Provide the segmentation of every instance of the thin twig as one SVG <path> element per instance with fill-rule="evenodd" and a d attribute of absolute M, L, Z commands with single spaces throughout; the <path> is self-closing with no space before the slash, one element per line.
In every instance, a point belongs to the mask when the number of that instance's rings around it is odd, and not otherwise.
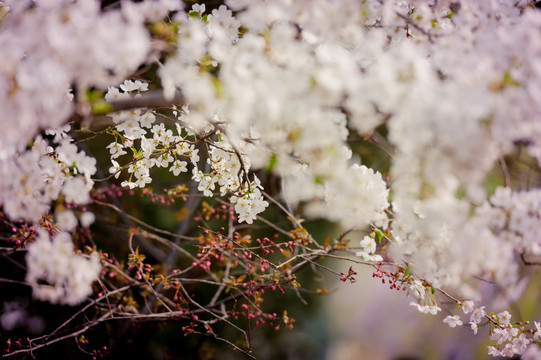
<path fill-rule="evenodd" d="M 3 357 L 8 357 L 23 353 L 33 352 L 39 349 L 70 338 L 74 338 L 81 334 L 85 333 L 89 329 L 94 326 L 95 326 L 99 323 L 104 321 L 112 315 L 112 312 L 107 312 L 106 314 L 86 325 L 81 329 L 67 335 L 59 337 L 45 343 L 36 346 L 32 346 L 28 349 L 23 349 L 17 350 L 7 354 L 4 354 Z"/>
<path fill-rule="evenodd" d="M 181 290 L 186 299 L 192 304 L 197 307 L 202 311 L 209 314 L 214 317 L 223 321 L 230 325 L 236 329 L 244 335 L 248 348 L 251 349 L 251 345 L 246 332 L 234 324 L 224 317 L 217 314 L 211 311 L 198 303 L 191 298 L 188 293 L 185 289 L 181 283 L 180 288 Z"/>
<path fill-rule="evenodd" d="M 92 204 L 98 204 L 103 206 L 108 207 L 117 212 L 122 214 L 131 220 L 155 232 L 170 236 L 176 238 L 188 240 L 194 240 L 194 238 L 192 237 L 180 235 L 161 229 L 155 227 L 147 223 L 142 221 L 135 217 L 127 213 L 115 205 L 100 201 L 100 200 L 93 199 Z"/>
<path fill-rule="evenodd" d="M 512 187 L 511 178 L 508 170 L 507 165 L 503 157 L 501 156 L 500 155 L 499 160 L 500 165 L 504 178 L 505 186 L 510 188 Z"/>

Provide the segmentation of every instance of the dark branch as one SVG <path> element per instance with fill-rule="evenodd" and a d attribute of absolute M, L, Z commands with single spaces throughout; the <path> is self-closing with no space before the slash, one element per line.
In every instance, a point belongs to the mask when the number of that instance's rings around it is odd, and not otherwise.
<path fill-rule="evenodd" d="M 106 103 L 104 107 L 93 107 L 93 115 L 101 115 L 115 112 L 141 108 L 149 108 L 153 109 L 158 108 L 169 107 L 173 105 L 182 105 L 186 104 L 186 100 L 181 92 L 177 92 L 173 98 L 169 99 L 165 97 L 162 90 L 156 90 L 152 91 L 149 91 L 138 97 L 123 100 L 119 100 Z"/>

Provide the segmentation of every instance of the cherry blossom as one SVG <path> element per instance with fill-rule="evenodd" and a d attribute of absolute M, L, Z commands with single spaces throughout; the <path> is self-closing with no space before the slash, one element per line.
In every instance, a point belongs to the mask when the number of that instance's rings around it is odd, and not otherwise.
<path fill-rule="evenodd" d="M 453 315 L 455 316 L 448 316 L 442 321 L 445 323 L 451 328 L 453 328 L 457 326 L 460 326 L 464 323 L 460 319 L 458 315 Z"/>
<path fill-rule="evenodd" d="M 58 233 L 51 240 L 45 230 L 39 230 L 37 239 L 28 248 L 27 261 L 29 265 L 26 280 L 31 284 L 34 296 L 41 300 L 56 303 L 74 305 L 79 303 L 92 293 L 91 283 L 96 280 L 101 268 L 99 258 L 94 254 L 88 259 L 74 254 L 73 244 L 68 233 Z"/>

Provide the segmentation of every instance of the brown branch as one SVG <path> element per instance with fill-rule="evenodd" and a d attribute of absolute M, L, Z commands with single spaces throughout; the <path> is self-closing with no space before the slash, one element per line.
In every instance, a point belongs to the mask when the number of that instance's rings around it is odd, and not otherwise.
<path fill-rule="evenodd" d="M 508 170 L 507 165 L 503 157 L 501 156 L 500 155 L 499 161 L 503 176 L 504 176 L 504 180 L 506 187 L 510 187 L 511 188 L 512 186 L 510 174 Z"/>
<path fill-rule="evenodd" d="M 158 108 L 170 107 L 174 105 L 182 105 L 186 103 L 186 100 L 182 93 L 177 92 L 172 100 L 165 97 L 162 90 L 155 90 L 147 92 L 140 96 L 129 99 L 112 101 L 107 103 L 104 108 L 93 112 L 93 115 L 102 115 L 116 112 L 141 108 L 149 108 L 153 109 Z"/>
<path fill-rule="evenodd" d="M 27 349 L 23 349 L 17 350 L 7 354 L 4 354 L 3 357 L 8 357 L 19 354 L 24 353 L 31 353 L 36 350 L 70 338 L 74 338 L 81 334 L 85 333 L 89 329 L 94 326 L 106 320 L 112 315 L 111 311 L 105 314 L 98 319 L 88 323 L 81 329 L 72 333 L 68 334 L 39 345 L 33 346 Z"/>
<path fill-rule="evenodd" d="M 193 300 L 183 286 L 180 283 L 180 289 L 182 292 L 184 296 L 190 303 L 198 308 L 202 311 L 218 319 L 223 321 L 231 326 L 236 329 L 244 335 L 246 343 L 249 349 L 251 349 L 251 345 L 250 341 L 246 332 L 231 322 L 227 319 L 211 311 L 205 307 Z"/>
<path fill-rule="evenodd" d="M 430 43 L 433 43 L 433 41 L 432 37 L 435 36 L 427 32 L 414 22 L 406 16 L 398 12 L 396 12 L 396 15 L 405 21 L 406 23 L 414 28 L 420 32 L 427 37 Z"/>

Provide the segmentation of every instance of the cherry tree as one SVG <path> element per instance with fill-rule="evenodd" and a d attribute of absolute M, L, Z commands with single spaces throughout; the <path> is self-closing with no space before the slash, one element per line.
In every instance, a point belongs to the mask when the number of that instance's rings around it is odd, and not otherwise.
<path fill-rule="evenodd" d="M 262 303 L 269 293 L 293 292 L 304 303 L 298 272 L 307 268 L 336 275 L 342 282 L 355 281 L 357 266 L 373 267 L 373 275 L 412 300 L 410 304 L 421 312 L 442 318 L 442 327 L 471 326 L 473 337 L 482 326 L 492 341 L 487 353 L 496 356 L 539 356 L 541 324 L 533 319 L 515 320 L 507 310 L 492 311 L 493 299 L 481 296 L 480 283 L 491 282 L 507 300 L 504 307 L 521 297 L 541 254 L 539 168 L 541 161 L 541 66 L 541 13 L 533 0 L 451 0 L 314 0 L 298 1 L 230 0 L 211 9 L 204 4 L 183 4 L 178 0 L 112 1 L 82 0 L 0 0 L 0 95 L 2 132 L 0 136 L 0 214 L 3 236 L 0 250 L 11 265 L 1 283 L 26 290 L 27 301 L 56 303 L 72 310 L 72 315 L 49 329 L 34 323 L 35 336 L 10 338 L 12 329 L 31 327 L 29 313 L 15 301 L 4 301 L 1 319 L 4 357 L 36 352 L 67 339 L 98 358 L 107 352 L 84 337 L 91 328 L 119 321 L 180 322 L 183 334 L 215 337 L 249 357 L 257 357 L 250 335 L 257 327 L 293 328 L 294 320 L 285 308 L 268 310 Z M 174 215 L 174 231 L 142 214 L 141 204 L 154 204 Z M 317 219 L 335 224 L 339 230 L 327 239 L 307 230 L 304 219 Z M 444 317 L 440 310 L 450 302 L 461 308 Z M 321 262 L 327 258 L 340 260 L 338 269 Z M 234 337 L 223 335 L 224 326 L 236 332 Z"/>

